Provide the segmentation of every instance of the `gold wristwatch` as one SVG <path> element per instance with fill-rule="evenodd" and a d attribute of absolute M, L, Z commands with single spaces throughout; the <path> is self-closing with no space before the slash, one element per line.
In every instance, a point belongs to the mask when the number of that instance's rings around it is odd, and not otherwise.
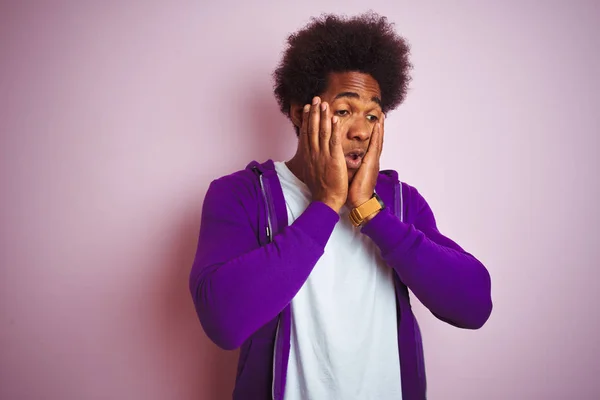
<path fill-rule="evenodd" d="M 357 207 L 354 208 L 350 211 L 349 218 L 352 223 L 355 227 L 359 227 L 363 224 L 365 219 L 376 212 L 386 207 L 380 197 L 375 193 L 374 193 L 371 199 Z"/>

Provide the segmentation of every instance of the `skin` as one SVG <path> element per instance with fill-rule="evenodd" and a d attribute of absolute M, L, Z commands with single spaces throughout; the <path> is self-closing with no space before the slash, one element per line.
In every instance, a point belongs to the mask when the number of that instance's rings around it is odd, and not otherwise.
<path fill-rule="evenodd" d="M 384 115 L 381 109 L 381 92 L 377 81 L 370 75 L 358 72 L 330 73 L 326 91 L 313 99 L 312 104 L 292 104 L 291 111 L 292 122 L 300 129 L 297 151 L 293 158 L 286 163 L 292 172 L 310 188 L 314 201 L 321 201 L 339 213 L 344 204 L 351 208 L 357 207 L 370 199 L 373 195 L 379 171 L 379 162 L 383 145 L 384 127 Z M 371 219 L 377 214 L 373 214 L 367 221 Z"/>

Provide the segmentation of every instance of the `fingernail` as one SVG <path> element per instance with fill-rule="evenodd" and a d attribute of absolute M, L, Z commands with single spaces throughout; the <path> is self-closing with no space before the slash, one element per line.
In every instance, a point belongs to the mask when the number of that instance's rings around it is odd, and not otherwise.
<path fill-rule="evenodd" d="M 308 113 L 310 109 L 310 105 L 308 104 L 307 103 L 304 107 L 303 111 L 304 113 Z"/>
<path fill-rule="evenodd" d="M 321 111 L 325 111 L 327 108 L 327 104 L 325 103 L 321 103 Z"/>
<path fill-rule="evenodd" d="M 333 124 L 337 124 L 338 120 L 338 118 L 339 117 L 335 116 L 332 118 L 332 122 Z"/>
<path fill-rule="evenodd" d="M 317 105 L 318 104 L 320 99 L 318 98 L 320 97 L 314 97 L 312 103 L 313 105 Z"/>

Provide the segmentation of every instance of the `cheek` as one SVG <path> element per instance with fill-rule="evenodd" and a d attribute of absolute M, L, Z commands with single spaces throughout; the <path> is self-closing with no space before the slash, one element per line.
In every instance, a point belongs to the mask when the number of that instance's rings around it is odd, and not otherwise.
<path fill-rule="evenodd" d="M 353 140 L 348 138 L 348 136 L 347 131 L 343 132 L 342 131 L 341 141 L 342 147 L 344 151 L 344 152 L 352 150 L 355 145 Z"/>

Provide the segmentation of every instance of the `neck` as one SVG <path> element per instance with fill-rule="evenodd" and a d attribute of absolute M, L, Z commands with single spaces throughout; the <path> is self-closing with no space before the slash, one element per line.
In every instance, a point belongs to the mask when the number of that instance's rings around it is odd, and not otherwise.
<path fill-rule="evenodd" d="M 285 163 L 288 168 L 298 179 L 304 183 L 305 183 L 303 173 L 303 161 L 301 157 L 296 153 L 289 161 L 285 162 Z"/>

